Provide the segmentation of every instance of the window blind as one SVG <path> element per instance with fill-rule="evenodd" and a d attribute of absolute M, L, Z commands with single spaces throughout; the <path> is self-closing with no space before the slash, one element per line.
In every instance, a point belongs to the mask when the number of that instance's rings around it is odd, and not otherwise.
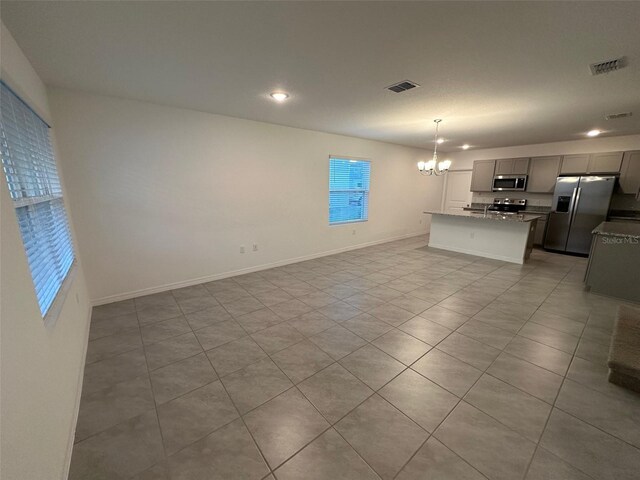
<path fill-rule="evenodd" d="M 370 178 L 370 161 L 330 157 L 329 202 L 329 224 L 337 224 L 368 220 L 368 209 Z"/>
<path fill-rule="evenodd" d="M 48 125 L 3 83 L 0 83 L 0 149 L 3 171 L 14 206 L 40 309 L 44 318 L 51 306 L 74 261 L 73 247 L 62 195 L 62 191 L 50 138 Z"/>

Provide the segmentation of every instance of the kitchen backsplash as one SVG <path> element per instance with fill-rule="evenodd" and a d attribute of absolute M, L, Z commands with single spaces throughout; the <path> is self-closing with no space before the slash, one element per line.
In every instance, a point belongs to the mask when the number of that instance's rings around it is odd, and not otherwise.
<path fill-rule="evenodd" d="M 540 210 L 547 210 L 552 207 L 553 199 L 553 193 L 546 194 L 522 192 L 512 192 L 474 192 L 472 198 L 473 207 L 477 206 L 481 207 L 487 204 L 492 204 L 495 198 L 504 198 L 527 199 L 527 210 L 535 210 L 539 207 Z M 610 210 L 633 212 L 640 214 L 640 200 L 636 199 L 636 195 L 622 194 L 619 186 L 616 187 L 611 201 Z"/>
<path fill-rule="evenodd" d="M 553 196 L 552 194 L 541 194 L 522 192 L 488 192 L 486 193 L 473 193 L 472 203 L 477 204 L 492 204 L 495 198 L 506 198 L 527 199 L 527 208 L 536 207 L 551 207 Z"/>
<path fill-rule="evenodd" d="M 542 210 L 550 209 L 552 205 L 553 194 L 537 194 L 522 192 L 505 193 L 493 192 L 486 193 L 473 193 L 472 202 L 473 206 L 481 206 L 493 203 L 495 198 L 523 198 L 527 200 L 527 210 L 536 209 L 537 206 Z M 635 195 L 626 195 L 616 192 L 612 197 L 610 210 L 640 212 L 640 200 L 636 200 Z"/>

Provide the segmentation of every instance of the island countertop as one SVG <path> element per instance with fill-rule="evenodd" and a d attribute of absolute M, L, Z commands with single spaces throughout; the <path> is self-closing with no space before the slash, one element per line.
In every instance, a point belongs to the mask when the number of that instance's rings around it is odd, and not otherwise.
<path fill-rule="evenodd" d="M 531 222 L 541 218 L 545 215 L 523 213 L 525 214 L 517 213 L 506 213 L 499 212 L 495 213 L 489 212 L 485 213 L 482 211 L 467 211 L 469 210 L 452 213 L 450 212 L 428 211 L 423 211 L 424 214 L 440 215 L 456 217 L 463 217 L 484 220 L 496 221 L 525 222 Z"/>
<path fill-rule="evenodd" d="M 623 237 L 627 238 L 640 239 L 640 223 L 630 222 L 604 222 L 598 225 L 592 232 L 593 234 L 607 236 Z"/>

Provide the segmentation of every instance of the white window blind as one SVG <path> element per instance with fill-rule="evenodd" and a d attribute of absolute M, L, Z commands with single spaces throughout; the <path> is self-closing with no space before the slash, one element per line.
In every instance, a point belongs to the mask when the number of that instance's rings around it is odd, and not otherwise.
<path fill-rule="evenodd" d="M 4 84 L 0 82 L 0 150 L 3 169 L 16 214 L 37 297 L 42 315 L 46 315 L 74 261 L 74 253 L 62 195 L 62 191 L 49 134 L 49 126 Z"/>
<path fill-rule="evenodd" d="M 363 221 L 368 220 L 368 209 L 370 178 L 370 162 L 365 160 L 358 160 L 330 157 L 329 206 L 329 224 L 336 224 Z"/>

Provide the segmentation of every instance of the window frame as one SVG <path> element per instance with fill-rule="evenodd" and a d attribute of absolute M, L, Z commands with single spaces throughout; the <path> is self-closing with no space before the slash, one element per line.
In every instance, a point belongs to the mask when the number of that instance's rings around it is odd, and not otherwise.
<path fill-rule="evenodd" d="M 366 158 L 340 155 L 329 155 L 328 168 L 329 166 L 328 175 L 329 182 L 328 191 L 328 223 L 330 227 L 345 225 L 356 223 L 363 223 L 369 221 L 369 214 L 371 186 L 371 169 L 372 163 L 371 159 Z M 331 160 L 342 160 L 352 162 L 365 162 L 369 164 L 369 184 L 367 189 L 331 190 Z M 331 216 L 330 212 L 331 206 L 331 192 L 364 192 L 366 197 L 366 210 L 367 214 L 366 218 L 331 222 Z"/>
<path fill-rule="evenodd" d="M 19 152 L 23 144 L 18 139 L 7 136 L 9 150 L 8 163 L 0 160 L 0 169 L 6 186 L 9 200 L 13 209 L 24 253 L 28 268 L 39 313 L 46 327 L 53 325 L 61 313 L 77 271 L 77 255 L 69 216 L 58 165 L 55 144 L 50 131 L 51 127 L 25 99 L 3 79 L 0 79 L 0 87 L 14 97 L 11 101 L 17 100 L 33 117 L 33 121 L 39 121 L 45 127 L 49 156 L 46 149 L 42 151 L 42 156 L 37 156 L 37 169 L 48 170 L 47 176 L 42 177 L 45 183 L 53 181 L 58 191 L 49 190 L 50 186 L 37 187 L 38 192 L 33 195 L 22 195 L 17 198 L 12 194 L 12 185 L 20 184 L 23 180 L 17 172 L 24 167 L 25 158 L 11 154 L 11 148 L 16 148 Z M 48 203 L 50 212 L 62 213 L 63 217 L 57 217 L 57 223 L 55 214 L 47 215 L 47 219 L 51 218 L 55 226 L 66 230 L 66 234 L 57 242 L 47 242 L 47 247 L 64 247 L 70 249 L 70 257 L 66 256 L 68 263 L 57 272 L 58 280 L 51 284 L 56 290 L 52 297 L 46 298 L 47 289 L 41 290 L 46 284 L 36 284 L 36 278 L 41 271 L 31 269 L 35 266 L 40 268 L 50 266 L 52 262 L 33 263 L 27 247 L 36 237 L 26 237 L 21 224 L 22 219 L 28 218 L 30 222 L 38 218 L 29 213 L 23 214 L 18 211 L 23 208 L 30 208 Z M 10 122 L 14 118 L 6 117 L 6 129 L 18 128 L 21 124 Z M 30 131 L 20 133 L 31 142 L 37 142 L 36 137 L 29 136 Z M 57 255 L 51 258 L 55 264 L 66 257 Z M 26 174 L 25 179 L 33 181 L 33 174 Z M 43 313 L 43 297 L 46 308 Z M 54 207 L 56 201 L 60 204 Z M 39 292 L 37 285 L 42 288 Z"/>

